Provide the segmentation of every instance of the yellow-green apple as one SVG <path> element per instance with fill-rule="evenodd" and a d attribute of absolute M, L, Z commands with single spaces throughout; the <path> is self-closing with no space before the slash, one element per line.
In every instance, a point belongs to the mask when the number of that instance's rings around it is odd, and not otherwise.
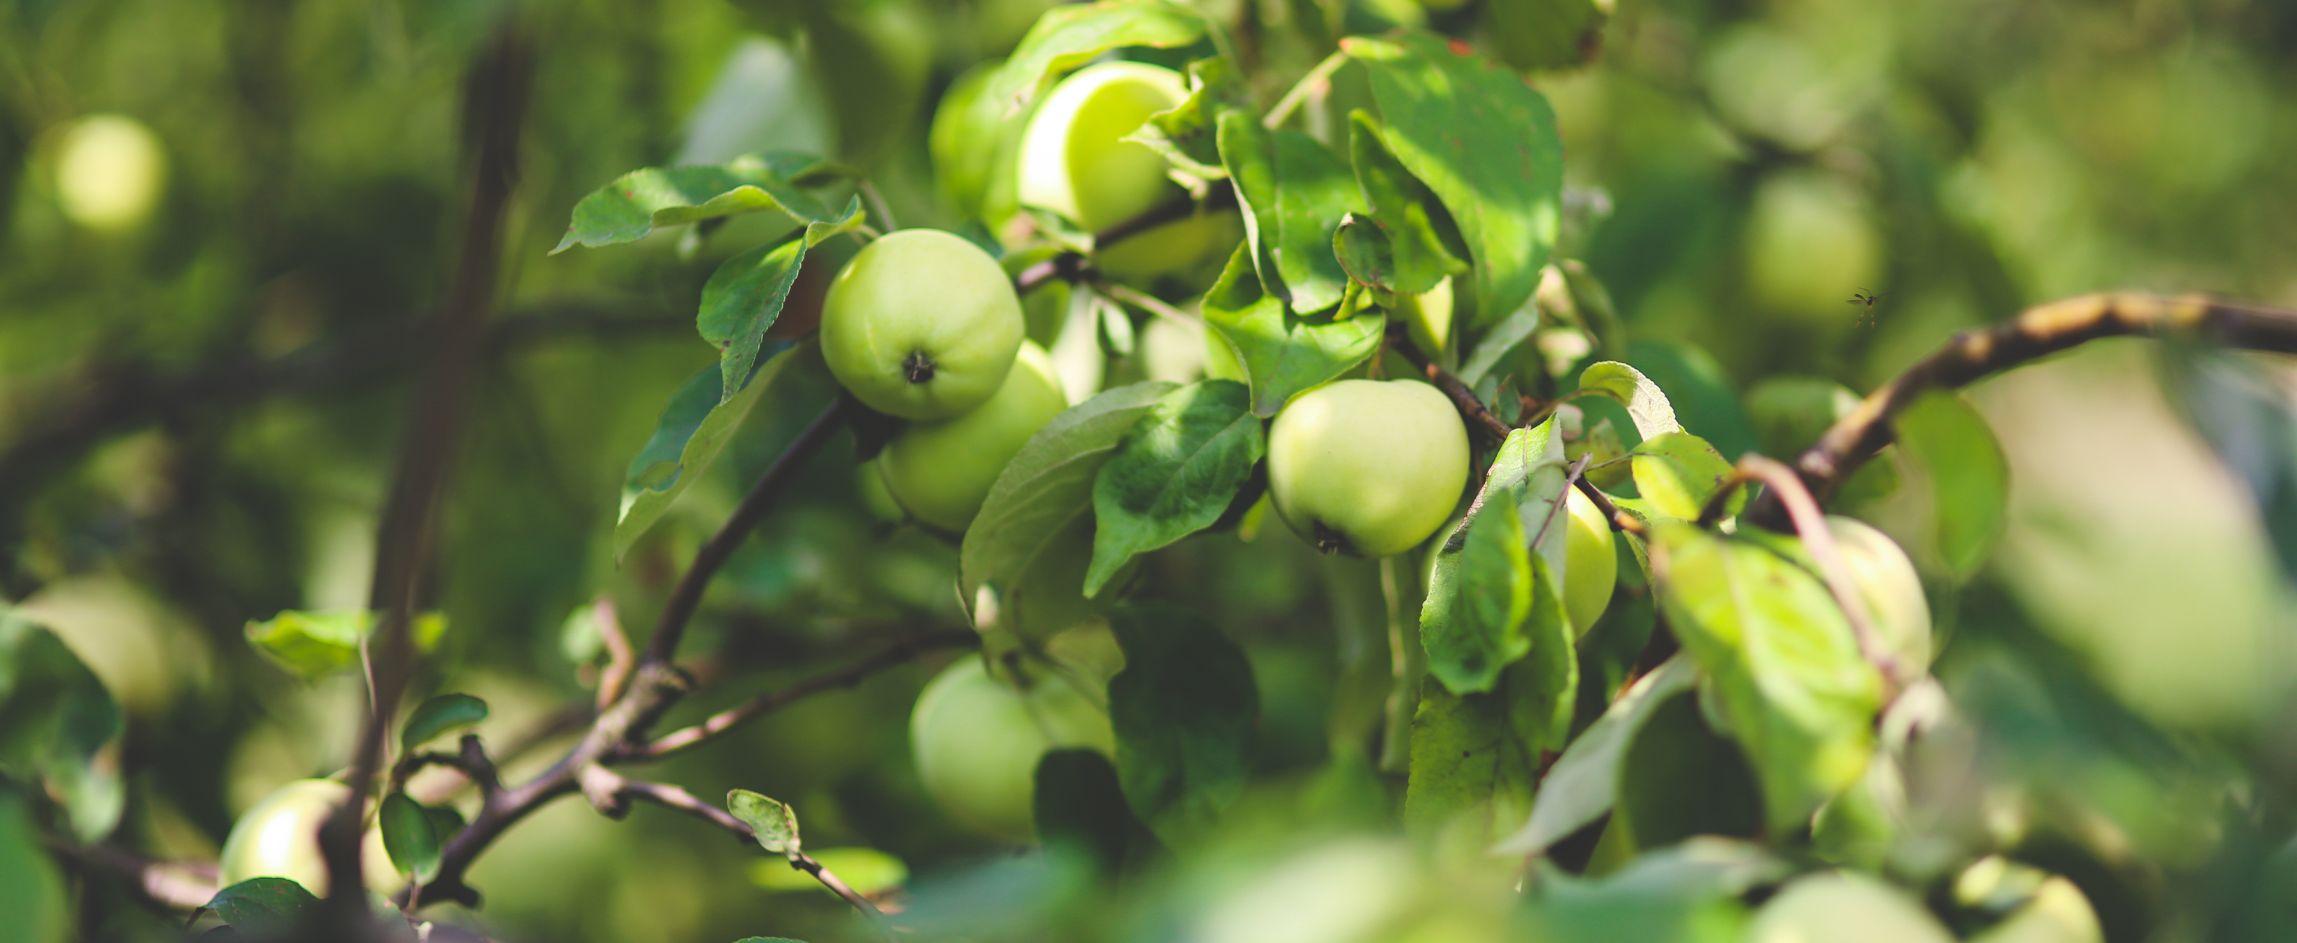
<path fill-rule="evenodd" d="M 1467 479 L 1469 455 L 1465 429 L 1451 402 L 1433 387 L 1417 380 L 1341 380 L 1300 395 L 1278 413 L 1269 435 L 1268 460 L 1269 489 L 1277 511 L 1296 532 L 1322 550 L 1379 558 L 1402 552 L 1426 540 L 1442 526 L 1457 503 Z"/>
<path fill-rule="evenodd" d="M 823 304 L 820 341 L 827 366 L 842 385 L 870 408 L 911 421 L 947 419 L 977 407 L 999 390 L 1023 339 L 1024 320 L 1020 301 L 1001 267 L 986 251 L 961 237 L 937 230 L 915 229 L 890 233 L 873 241 L 854 256 L 833 280 Z"/>

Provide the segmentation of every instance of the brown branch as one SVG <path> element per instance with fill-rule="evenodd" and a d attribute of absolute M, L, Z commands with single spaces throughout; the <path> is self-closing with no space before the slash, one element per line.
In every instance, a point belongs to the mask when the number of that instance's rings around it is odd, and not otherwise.
<path fill-rule="evenodd" d="M 792 443 L 759 478 L 719 530 L 701 548 L 670 595 L 641 663 L 668 666 L 712 578 L 770 509 L 799 466 L 837 429 L 843 398 L 831 401 L 798 435 Z"/>
<path fill-rule="evenodd" d="M 611 758 L 611 762 L 654 760 L 697 746 L 752 720 L 817 693 L 849 687 L 882 670 L 904 664 L 923 654 L 948 648 L 978 646 L 979 634 L 969 630 L 922 633 L 895 642 L 876 654 L 840 668 L 759 695 L 743 703 L 710 716 L 693 725 L 664 734 L 650 742 L 623 750 Z"/>
<path fill-rule="evenodd" d="M 600 675 L 596 698 L 598 709 L 603 710 L 621 697 L 635 664 L 635 651 L 620 621 L 618 612 L 611 599 L 601 595 L 592 604 L 592 615 L 609 660 Z"/>
<path fill-rule="evenodd" d="M 1899 667 L 1894 656 L 1885 649 L 1858 594 L 1857 585 L 1819 505 L 1790 467 L 1762 455 L 1749 454 L 1742 459 L 1701 510 L 1697 526 L 1710 528 L 1721 517 L 1729 496 L 1739 487 L 1758 481 L 1781 503 L 1801 541 L 1808 548 L 1825 585 L 1848 622 L 1862 657 L 1880 671 L 1889 689 L 1884 700 L 1890 700 L 1899 682 Z"/>
<path fill-rule="evenodd" d="M 410 623 L 421 570 L 431 549 L 436 511 L 447 482 L 462 425 L 462 400 L 472 381 L 483 323 L 494 307 L 505 218 L 518 173 L 518 142 L 533 71 L 530 50 L 513 28 L 504 27 L 474 67 L 466 85 L 463 111 L 465 138 L 473 158 L 473 185 L 458 265 L 441 318 L 442 333 L 414 412 L 379 529 L 370 607 L 383 613 L 369 640 L 370 701 L 351 765 L 352 795 L 321 828 L 321 851 L 331 884 L 320 922 L 356 939 L 368 904 L 359 876 L 366 791 L 381 766 L 387 729 L 394 718 L 414 660 Z"/>
<path fill-rule="evenodd" d="M 747 844 L 756 843 L 755 831 L 722 807 L 704 801 L 679 786 L 632 779 L 599 767 L 589 767 L 580 776 L 583 791 L 601 805 L 601 811 L 615 819 L 625 815 L 631 800 L 645 801 L 700 819 L 725 831 Z M 792 867 L 807 873 L 858 911 L 883 927 L 887 917 L 881 909 L 812 857 L 801 852 L 791 852 L 788 857 Z"/>
<path fill-rule="evenodd" d="M 1987 329 L 1964 332 L 1872 393 L 1795 460 L 1795 471 L 1817 502 L 1829 501 L 1844 479 L 1891 441 L 1890 420 L 1926 392 L 1958 389 L 1978 380 L 2099 338 L 2182 333 L 2238 348 L 2297 355 L 2297 312 L 2197 296 L 2170 297 L 2116 293 L 2081 296 L 2029 308 L 2008 322 Z M 1772 490 L 1748 507 L 1747 519 L 1774 525 L 1783 513 Z"/>
<path fill-rule="evenodd" d="M 499 771 L 476 734 L 466 734 L 460 739 L 458 752 L 429 751 L 410 753 L 393 766 L 392 778 L 395 789 L 421 770 L 434 766 L 455 770 L 480 789 L 482 797 L 494 794 L 502 789 Z"/>
<path fill-rule="evenodd" d="M 1166 224 L 1186 219 L 1199 212 L 1210 212 L 1232 207 L 1236 200 L 1232 187 L 1216 187 L 1201 201 L 1184 197 L 1170 200 L 1094 234 L 1093 239 L 1094 249 L 1100 250 Z M 1065 251 L 1028 267 L 1015 275 L 1014 286 L 1017 293 L 1026 294 L 1057 280 L 1076 281 L 1091 277 L 1092 269 L 1089 258 L 1083 253 Z"/>
<path fill-rule="evenodd" d="M 108 846 L 72 844 L 50 840 L 49 847 L 60 858 L 84 871 L 104 873 L 127 882 L 141 899 L 160 908 L 182 912 L 194 911 L 206 905 L 220 888 L 215 865 L 211 862 L 177 862 L 152 860 Z"/>
<path fill-rule="evenodd" d="M 1643 520 L 1621 509 L 1597 487 L 1582 475 L 1574 481 L 1574 485 L 1609 521 L 1614 531 L 1642 535 L 1649 530 Z"/>

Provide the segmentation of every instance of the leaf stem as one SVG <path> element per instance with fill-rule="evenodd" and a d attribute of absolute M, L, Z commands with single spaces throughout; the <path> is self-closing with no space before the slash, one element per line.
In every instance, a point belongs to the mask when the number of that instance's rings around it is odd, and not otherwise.
<path fill-rule="evenodd" d="M 1732 491 L 1758 481 L 1782 504 L 1798 536 L 1810 552 L 1824 583 L 1848 622 L 1862 657 L 1877 668 L 1886 682 L 1885 703 L 1894 698 L 1901 681 L 1897 660 L 1883 645 L 1858 594 L 1856 583 L 1818 503 L 1790 468 L 1775 460 L 1756 454 L 1745 455 L 1700 512 L 1698 526 L 1711 527 L 1719 519 Z"/>
<path fill-rule="evenodd" d="M 1304 74 L 1272 107 L 1262 122 L 1267 129 L 1279 128 L 1309 97 L 1320 97 L 1328 93 L 1331 76 L 1350 59 L 1344 50 L 1335 50 Z"/>

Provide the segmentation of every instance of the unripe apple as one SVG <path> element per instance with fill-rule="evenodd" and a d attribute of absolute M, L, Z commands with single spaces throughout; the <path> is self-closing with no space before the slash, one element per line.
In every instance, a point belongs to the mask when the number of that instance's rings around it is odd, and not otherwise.
<path fill-rule="evenodd" d="M 1027 690 L 1020 690 L 989 676 L 981 659 L 968 657 L 952 664 L 925 687 L 912 710 L 911 733 L 913 756 L 925 790 L 942 810 L 971 830 L 987 836 L 1023 844 L 1033 840 L 1033 798 L 1035 770 L 1043 754 L 1056 748 L 1084 748 L 1113 753 L 1113 736 L 1105 710 L 1077 686 L 1077 681 L 1050 670 L 1031 671 Z"/>
<path fill-rule="evenodd" d="M 1467 480 L 1469 455 L 1465 429 L 1450 401 L 1432 386 L 1415 380 L 1340 380 L 1298 396 L 1277 415 L 1268 437 L 1269 490 L 1279 513 L 1294 530 L 1324 552 L 1347 552 L 1371 558 L 1405 552 L 1438 531 L 1455 507 Z"/>
<path fill-rule="evenodd" d="M 1174 107 L 1187 97 L 1186 80 L 1174 70 L 1143 63 L 1115 61 L 1086 66 L 1057 83 L 1038 105 L 1024 132 L 1019 170 L 1020 202 L 1055 212 L 1086 231 L 1098 231 L 1138 215 L 1183 192 L 1166 177 L 1166 158 L 1144 145 L 1124 140 L 1154 114 Z"/>
<path fill-rule="evenodd" d="M 1023 308 L 1004 271 L 987 252 L 959 236 L 935 230 L 913 229 L 891 233 L 876 239 L 854 256 L 834 279 L 824 300 L 820 338 L 823 355 L 833 375 L 857 398 L 874 410 L 910 420 L 947 419 L 979 406 L 999 390 L 1024 336 Z"/>
<path fill-rule="evenodd" d="M 163 192 L 167 170 L 166 155 L 157 137 L 143 123 L 124 115 L 102 114 L 82 118 L 61 132 L 56 151 L 56 194 L 65 217 L 88 229 L 116 232 L 133 228 L 148 218 Z"/>
<path fill-rule="evenodd" d="M 1752 943 L 1830 943 L 1854 938 L 1865 943 L 1954 943 L 1954 938 L 1931 914 L 1910 897 L 1889 884 L 1857 872 L 1830 872 L 1796 879 L 1765 904 L 1753 918 L 1746 939 Z"/>
<path fill-rule="evenodd" d="M 227 838 L 218 864 L 221 883 L 226 886 L 257 877 L 279 877 L 293 880 L 318 897 L 327 894 L 327 872 L 317 839 L 319 828 L 352 793 L 349 786 L 332 780 L 307 779 L 290 782 L 263 798 L 240 817 Z M 377 894 L 392 894 L 405 883 L 388 858 L 379 828 L 369 827 L 362 852 L 364 884 Z"/>
<path fill-rule="evenodd" d="M 1047 352 L 1032 343 L 1024 343 L 1002 385 L 979 407 L 945 421 L 914 423 L 895 435 L 876 459 L 887 489 L 897 503 L 919 521 L 947 531 L 960 532 L 970 523 L 1002 469 L 1038 429 L 1068 407 L 1059 378 Z"/>
<path fill-rule="evenodd" d="M 1970 938 L 1971 943 L 2102 943 L 2104 936 L 2099 919 L 2090 903 L 2077 886 L 2065 878 L 2054 876 L 2043 881 L 2036 889 L 2030 900 L 1999 922 Z"/>
<path fill-rule="evenodd" d="M 1580 491 L 1573 487 L 1566 499 L 1565 569 L 1564 606 L 1569 621 L 1577 635 L 1585 635 L 1607 609 L 1617 578 L 1617 561 L 1611 524 L 1596 505 Z"/>
<path fill-rule="evenodd" d="M 1879 642 L 1905 667 L 1916 670 L 1929 665 L 1932 653 L 1932 622 L 1923 587 L 1915 567 L 1903 550 L 1881 531 L 1861 521 L 1844 516 L 1828 516 L 1829 531 L 1840 550 Z"/>

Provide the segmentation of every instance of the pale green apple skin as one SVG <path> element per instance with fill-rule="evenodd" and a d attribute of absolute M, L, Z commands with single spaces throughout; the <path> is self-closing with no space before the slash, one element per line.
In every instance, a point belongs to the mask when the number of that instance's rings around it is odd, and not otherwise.
<path fill-rule="evenodd" d="M 950 532 L 962 532 L 977 512 L 1002 469 L 1036 432 L 1068 406 L 1057 371 L 1046 351 L 1032 343 L 1024 343 L 1002 386 L 980 407 L 946 421 L 912 424 L 896 435 L 875 460 L 887 490 L 898 504 L 919 522 Z"/>
<path fill-rule="evenodd" d="M 279 877 L 293 880 L 315 895 L 324 896 L 329 886 L 317 839 L 318 828 L 351 793 L 349 786 L 332 780 L 308 779 L 289 782 L 256 803 L 239 818 L 226 840 L 219 861 L 219 874 L 223 887 L 256 877 Z M 390 862 L 378 829 L 368 829 L 362 853 L 364 884 L 378 895 L 396 892 L 404 883 Z"/>
<path fill-rule="evenodd" d="M 1098 231 L 1145 212 L 1182 191 L 1166 177 L 1166 159 L 1143 144 L 1123 140 L 1154 114 L 1174 107 L 1187 97 L 1186 81 L 1179 72 L 1153 65 L 1129 62 L 1104 62 L 1081 69 L 1058 82 L 1034 111 L 1023 134 L 1019 167 L 1019 202 L 1054 212 L 1086 231 Z"/>
<path fill-rule="evenodd" d="M 1023 339 L 1025 323 L 1021 303 L 1000 265 L 985 251 L 961 237 L 937 230 L 913 229 L 886 234 L 863 248 L 834 278 L 824 301 L 820 337 L 823 355 L 833 375 L 855 397 L 874 410 L 901 418 L 922 421 L 951 418 L 981 405 L 999 389 Z"/>
<path fill-rule="evenodd" d="M 1034 840 L 1033 803 L 1035 769 L 1044 753 L 1056 748 L 1085 748 L 1113 754 L 1113 735 L 1105 711 L 1067 680 L 1047 671 L 1037 671 L 1026 693 L 990 677 L 980 659 L 968 657 L 952 664 L 927 685 L 914 705 L 911 721 L 912 754 L 926 792 L 945 813 L 968 829 L 983 836 L 1025 845 Z"/>
<path fill-rule="evenodd" d="M 1932 655 L 1932 620 L 1918 572 L 1904 551 L 1883 532 L 1861 521 L 1843 516 L 1828 516 L 1828 526 L 1883 646 L 1903 665 L 1911 669 L 1928 666 Z"/>
<path fill-rule="evenodd" d="M 1270 493 L 1279 514 L 1295 531 L 1325 552 L 1347 552 L 1369 558 L 1399 554 L 1425 541 L 1446 522 L 1467 482 L 1469 451 L 1465 429 L 1449 400 L 1432 386 L 1415 380 L 1340 380 L 1298 396 L 1277 415 L 1269 434 L 1268 467 Z"/>
<path fill-rule="evenodd" d="M 58 138 L 55 185 L 60 208 L 68 219 L 93 231 L 118 232 L 134 229 L 149 218 L 164 191 L 167 174 L 167 156 L 158 138 L 146 125 L 130 117 L 113 114 L 90 115 L 69 125 Z"/>
<path fill-rule="evenodd" d="M 1855 938 L 1865 943 L 1954 943 L 1954 937 L 1927 911 L 1905 893 L 1877 879 L 1853 872 L 1832 872 L 1796 879 L 1763 905 L 1751 923 L 1746 939 L 1752 943 L 1828 943 Z"/>
<path fill-rule="evenodd" d="M 2076 885 L 2062 877 L 2052 877 L 2045 880 L 2036 890 L 2032 899 L 1998 923 L 1971 937 L 1969 943 L 2103 943 L 2104 937 L 2100 921 L 2092 906 Z"/>
<path fill-rule="evenodd" d="M 1564 605 L 1568 620 L 1578 636 L 1586 634 L 1606 610 L 1613 594 L 1618 569 L 1613 532 L 1609 522 L 1591 500 L 1574 487 L 1566 498 L 1566 512 L 1569 518 L 1565 538 L 1565 574 Z"/>

